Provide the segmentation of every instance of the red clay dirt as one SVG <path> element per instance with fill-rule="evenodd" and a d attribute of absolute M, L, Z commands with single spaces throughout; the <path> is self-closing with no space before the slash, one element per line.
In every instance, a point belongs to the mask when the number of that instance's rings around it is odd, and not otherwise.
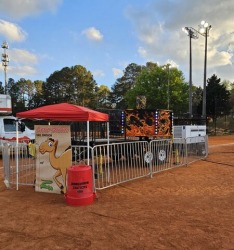
<path fill-rule="evenodd" d="M 0 249 L 36 249 L 86 249 L 108 249 L 196 249 L 207 250 L 234 249 L 234 136 L 209 137 L 209 155 L 206 160 L 197 162 L 186 167 L 182 167 L 156 174 L 151 178 L 144 178 L 104 190 L 98 191 L 96 200 L 92 205 L 75 207 L 67 205 L 63 195 L 42 193 L 35 192 L 32 187 L 20 187 L 19 191 L 12 189 L 7 190 L 3 183 L 2 168 L 0 178 Z"/>

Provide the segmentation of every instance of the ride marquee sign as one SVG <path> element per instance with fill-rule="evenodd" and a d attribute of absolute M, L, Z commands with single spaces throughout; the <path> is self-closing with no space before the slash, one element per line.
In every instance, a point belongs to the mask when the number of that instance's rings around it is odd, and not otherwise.
<path fill-rule="evenodd" d="M 171 111 L 167 110 L 156 110 L 138 109 L 135 109 L 131 110 L 125 110 L 124 114 L 124 118 L 125 122 L 123 125 L 125 129 L 125 134 L 130 137 L 133 136 L 140 136 L 167 137 L 171 137 L 172 135 L 173 121 L 173 114 Z"/>

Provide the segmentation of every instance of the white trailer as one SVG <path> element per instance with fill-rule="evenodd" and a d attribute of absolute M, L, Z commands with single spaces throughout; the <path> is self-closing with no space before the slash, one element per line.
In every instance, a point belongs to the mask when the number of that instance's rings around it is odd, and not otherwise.
<path fill-rule="evenodd" d="M 18 137 L 20 138 L 24 137 L 34 141 L 35 138 L 35 131 L 28 128 L 25 125 L 22 121 L 18 121 L 18 123 L 16 117 L 10 115 L 12 112 L 11 97 L 8 95 L 4 95 L 0 94 L 0 151 L 2 150 L 2 146 L 4 142 L 12 142 L 16 141 L 16 132 L 18 129 Z M 18 128 L 17 129 L 17 124 L 18 124 Z"/>
<path fill-rule="evenodd" d="M 3 115 L 8 115 L 12 113 L 12 109 L 11 98 L 9 95 L 6 95 L 0 94 L 0 114 Z"/>

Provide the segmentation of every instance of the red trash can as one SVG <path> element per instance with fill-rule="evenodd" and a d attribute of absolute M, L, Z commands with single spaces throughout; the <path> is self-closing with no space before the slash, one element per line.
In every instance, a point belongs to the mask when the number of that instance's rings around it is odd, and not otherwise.
<path fill-rule="evenodd" d="M 68 168 L 67 177 L 67 192 L 65 195 L 66 203 L 69 205 L 77 206 L 88 205 L 92 204 L 94 200 L 93 186 L 93 182 L 92 171 L 91 166 L 85 165 L 75 165 Z"/>

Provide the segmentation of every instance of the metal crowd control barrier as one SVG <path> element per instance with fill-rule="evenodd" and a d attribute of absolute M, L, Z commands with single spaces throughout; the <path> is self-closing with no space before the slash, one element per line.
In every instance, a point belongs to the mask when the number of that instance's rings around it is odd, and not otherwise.
<path fill-rule="evenodd" d="M 207 136 L 194 138 L 167 140 L 152 140 L 151 142 L 141 141 L 123 142 L 99 145 L 93 147 L 81 146 L 72 146 L 73 157 L 72 164 L 77 165 L 91 165 L 93 170 L 94 191 L 110 187 L 133 180 L 148 176 L 151 177 L 156 173 L 177 167 L 184 166 L 205 158 L 208 156 L 208 141 Z M 9 187 L 13 185 L 34 185 L 36 173 L 36 160 L 29 157 L 28 152 L 27 145 L 19 145 L 16 151 L 16 145 L 4 144 L 2 153 L 4 169 L 4 182 Z M 17 167 L 16 160 L 18 160 L 18 170 Z M 89 154 L 90 159 L 86 159 Z M 18 159 L 16 156 L 18 150 Z"/>
<path fill-rule="evenodd" d="M 150 145 L 149 152 L 152 154 L 151 169 L 152 174 L 155 173 L 159 172 L 172 168 L 172 141 L 170 140 L 153 140 L 154 141 L 151 141 L 149 147 Z"/>
<path fill-rule="evenodd" d="M 36 168 L 35 159 L 29 158 L 28 149 L 27 144 L 19 144 L 17 149 L 17 145 L 9 143 L 5 143 L 3 146 L 2 156 L 3 160 L 4 172 L 4 181 L 7 187 L 10 187 L 10 185 L 34 185 L 35 181 L 36 172 Z M 17 166 L 17 160 L 18 162 L 18 169 Z M 17 156 L 18 153 L 18 158 Z"/>
<path fill-rule="evenodd" d="M 95 146 L 93 149 L 93 167 L 95 175 L 95 185 L 96 189 L 101 189 L 105 188 L 139 178 L 149 175 L 150 171 L 147 165 L 144 161 L 144 155 L 149 144 L 145 141 L 137 141 L 139 142 L 134 142 L 114 143 L 109 145 L 105 145 Z"/>
<path fill-rule="evenodd" d="M 189 164 L 202 159 L 206 158 L 208 155 L 208 137 L 206 136 L 197 136 L 199 137 L 194 137 L 186 138 L 186 149 L 187 151 L 186 156 L 187 164 Z"/>

